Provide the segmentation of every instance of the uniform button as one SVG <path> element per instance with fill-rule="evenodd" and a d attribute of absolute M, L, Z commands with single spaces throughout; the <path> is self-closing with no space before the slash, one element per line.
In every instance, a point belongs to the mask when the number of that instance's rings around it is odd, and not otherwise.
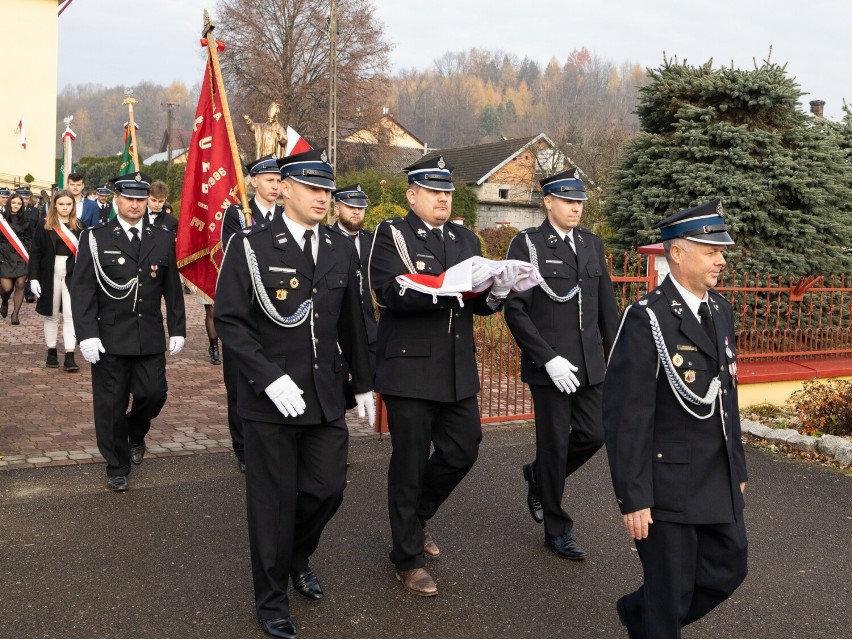
<path fill-rule="evenodd" d="M 658 459 L 663 457 L 662 453 L 657 453 L 657 457 Z"/>
<path fill-rule="evenodd" d="M 317 293 L 317 289 L 316 288 L 312 288 L 312 291 L 313 293 Z"/>
<path fill-rule="evenodd" d="M 457 333 L 455 336 L 456 339 L 459 339 L 460 337 L 459 333 L 458 335 Z"/>
<path fill-rule="evenodd" d="M 406 351 L 404 348 L 402 351 L 403 355 L 404 353 L 405 355 Z"/>
<path fill-rule="evenodd" d="M 314 364 L 314 368 L 317 369 L 319 368 L 319 365 L 318 364 Z"/>
<path fill-rule="evenodd" d="M 580 283 L 584 280 L 582 278 L 578 278 L 578 283 Z"/>
<path fill-rule="evenodd" d="M 317 318 L 319 318 L 319 314 L 317 311 L 315 314 L 314 312 L 314 317 Z"/>

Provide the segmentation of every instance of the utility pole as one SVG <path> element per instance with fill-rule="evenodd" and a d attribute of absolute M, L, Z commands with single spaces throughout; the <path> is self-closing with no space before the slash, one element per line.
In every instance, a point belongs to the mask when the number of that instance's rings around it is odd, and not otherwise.
<path fill-rule="evenodd" d="M 173 147 L 172 134 L 172 129 L 173 113 L 174 107 L 179 106 L 177 103 L 161 103 L 161 107 L 167 109 L 167 176 L 170 175 L 172 164 Z"/>

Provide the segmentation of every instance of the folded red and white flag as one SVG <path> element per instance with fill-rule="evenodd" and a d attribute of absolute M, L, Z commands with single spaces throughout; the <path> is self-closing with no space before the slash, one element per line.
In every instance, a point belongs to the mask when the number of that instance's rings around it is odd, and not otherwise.
<path fill-rule="evenodd" d="M 490 260 L 477 255 L 451 267 L 440 275 L 434 275 L 419 273 L 399 275 L 395 278 L 401 287 L 401 294 L 410 289 L 432 295 L 434 301 L 439 296 L 454 296 L 460 300 L 474 297 L 490 289 L 496 277 L 500 276 L 509 266 L 517 267 L 517 274 L 511 290 L 517 292 L 528 290 L 542 281 L 541 275 L 532 264 L 518 260 Z"/>

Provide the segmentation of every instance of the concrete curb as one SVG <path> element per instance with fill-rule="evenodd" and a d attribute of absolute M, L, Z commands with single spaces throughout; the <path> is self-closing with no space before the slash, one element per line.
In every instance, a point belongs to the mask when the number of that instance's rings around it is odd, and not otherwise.
<path fill-rule="evenodd" d="M 842 468 L 852 466 L 852 442 L 841 437 L 830 435 L 824 435 L 820 437 L 815 437 L 803 435 L 792 429 L 773 429 L 757 421 L 748 419 L 741 419 L 741 432 L 772 443 L 785 444 L 797 450 L 817 452 L 830 458 L 839 463 Z"/>

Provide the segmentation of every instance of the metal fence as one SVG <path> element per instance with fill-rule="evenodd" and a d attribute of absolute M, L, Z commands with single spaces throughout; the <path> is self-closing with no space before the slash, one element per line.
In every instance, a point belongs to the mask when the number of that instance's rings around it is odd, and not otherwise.
<path fill-rule="evenodd" d="M 732 272 L 725 272 L 716 290 L 726 295 L 733 305 L 737 330 L 738 357 L 742 360 L 794 359 L 852 355 L 852 275 L 818 276 L 796 279 Z M 533 418 L 532 400 L 527 386 L 520 381 L 520 352 L 503 319 L 502 312 L 492 316 L 475 318 L 475 340 L 480 373 L 481 389 L 479 400 L 482 423 L 490 423 Z M 658 278 L 653 255 L 627 254 L 607 258 L 618 306 L 622 310 L 653 288 Z"/>

